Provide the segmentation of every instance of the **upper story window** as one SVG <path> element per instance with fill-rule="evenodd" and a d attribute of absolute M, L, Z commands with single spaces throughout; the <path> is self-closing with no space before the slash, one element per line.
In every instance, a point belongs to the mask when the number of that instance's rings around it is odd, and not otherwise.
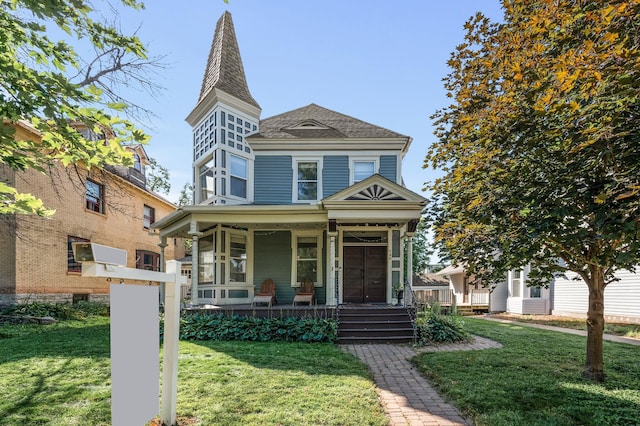
<path fill-rule="evenodd" d="M 138 171 L 142 172 L 142 167 L 141 158 L 139 154 L 135 153 L 133 154 L 134 164 L 134 169 Z"/>
<path fill-rule="evenodd" d="M 318 197 L 318 161 L 300 161 L 297 163 L 296 186 L 296 194 L 297 198 L 296 201 L 317 201 Z"/>
<path fill-rule="evenodd" d="M 377 160 L 371 159 L 357 159 L 352 161 L 352 174 L 351 176 L 352 184 L 359 182 L 377 173 L 377 169 L 378 165 Z"/>
<path fill-rule="evenodd" d="M 247 198 L 247 160 L 243 158 L 232 155 L 230 157 L 230 195 L 242 198 Z"/>
<path fill-rule="evenodd" d="M 104 187 L 105 186 L 91 180 L 87 179 L 85 184 L 86 190 L 85 194 L 86 208 L 89 210 L 103 214 L 104 214 Z"/>
<path fill-rule="evenodd" d="M 68 259 L 67 272 L 82 272 L 81 262 L 76 262 L 74 256 L 72 247 L 72 243 L 77 242 L 90 242 L 90 240 L 78 237 L 67 235 L 67 245 Z"/>
<path fill-rule="evenodd" d="M 155 209 L 152 207 L 145 205 L 144 204 L 143 220 L 144 228 L 147 229 L 155 222 Z"/>
<path fill-rule="evenodd" d="M 200 202 L 203 202 L 214 195 L 215 195 L 215 182 L 214 178 L 215 158 L 215 152 L 214 156 L 208 160 L 205 164 L 201 165 L 199 169 L 200 181 Z"/>

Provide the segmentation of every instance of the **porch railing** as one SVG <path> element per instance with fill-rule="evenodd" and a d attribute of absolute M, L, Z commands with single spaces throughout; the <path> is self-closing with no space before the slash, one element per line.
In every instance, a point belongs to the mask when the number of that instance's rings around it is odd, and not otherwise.
<path fill-rule="evenodd" d="M 416 302 L 420 305 L 433 304 L 431 303 L 437 302 L 442 306 L 450 306 L 455 304 L 454 291 L 447 287 L 437 286 L 414 286 L 412 288 Z"/>
<path fill-rule="evenodd" d="M 471 290 L 470 295 L 471 306 L 476 306 L 480 305 L 483 306 L 489 304 L 489 291 L 486 289 L 480 289 L 476 290 Z"/>

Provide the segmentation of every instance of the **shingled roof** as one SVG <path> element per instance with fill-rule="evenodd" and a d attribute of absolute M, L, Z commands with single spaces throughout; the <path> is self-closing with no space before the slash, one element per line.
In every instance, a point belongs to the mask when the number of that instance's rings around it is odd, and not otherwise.
<path fill-rule="evenodd" d="M 211 90 L 214 87 L 221 90 L 258 108 L 261 108 L 250 93 L 247 83 L 233 24 L 231 15 L 227 10 L 220 18 L 217 23 L 209 55 L 198 102 L 202 101 Z"/>
<path fill-rule="evenodd" d="M 408 137 L 381 127 L 363 121 L 322 107 L 314 103 L 304 107 L 277 115 L 260 121 L 259 133 L 247 137 L 248 140 L 271 139 L 284 139 L 361 138 L 408 138 Z"/>

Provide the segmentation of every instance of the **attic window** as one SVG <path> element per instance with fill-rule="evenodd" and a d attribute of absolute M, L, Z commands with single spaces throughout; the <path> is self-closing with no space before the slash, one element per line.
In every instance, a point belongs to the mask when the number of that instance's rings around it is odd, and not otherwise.
<path fill-rule="evenodd" d="M 329 129 L 331 128 L 317 121 L 313 120 L 305 120 L 294 125 L 286 128 L 284 129 L 324 129 Z"/>

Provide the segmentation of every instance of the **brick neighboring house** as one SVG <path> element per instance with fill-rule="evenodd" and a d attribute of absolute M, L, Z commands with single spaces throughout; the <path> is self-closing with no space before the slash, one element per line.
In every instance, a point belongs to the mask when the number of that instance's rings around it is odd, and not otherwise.
<path fill-rule="evenodd" d="M 81 278 L 80 264 L 74 262 L 70 244 L 75 241 L 87 241 L 127 249 L 128 266 L 148 269 L 159 270 L 163 255 L 166 260 L 184 257 L 184 245 L 181 240 L 168 239 L 164 251 L 156 236 L 148 234 L 151 224 L 174 211 L 176 206 L 146 188 L 144 167 L 148 160 L 142 146 L 132 146 L 135 164 L 132 168 L 110 167 L 108 171 L 69 167 L 54 166 L 47 175 L 33 170 L 18 172 L 0 164 L 0 179 L 7 181 L 21 192 L 30 193 L 42 199 L 47 207 L 57 210 L 53 218 L 43 218 L 27 215 L 21 215 L 0 217 L 0 305 L 32 301 L 68 302 L 82 300 L 108 302 L 109 284 L 104 278 Z M 21 121 L 16 127 L 16 139 L 39 138 L 37 131 Z"/>

